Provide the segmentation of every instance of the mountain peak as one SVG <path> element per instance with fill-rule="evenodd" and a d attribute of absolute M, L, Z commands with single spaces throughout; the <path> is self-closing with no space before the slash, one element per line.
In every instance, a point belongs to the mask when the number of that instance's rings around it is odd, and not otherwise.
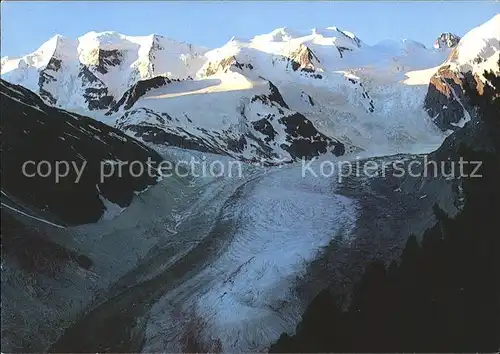
<path fill-rule="evenodd" d="M 323 29 L 319 28 L 313 28 L 312 31 L 313 35 L 316 35 L 328 38 L 335 38 L 340 40 L 344 39 L 349 41 L 353 43 L 357 47 L 361 47 L 361 42 L 359 38 L 355 34 L 351 32 L 342 30 L 335 26 L 331 26 Z M 340 33 L 341 37 L 338 36 Z"/>
<path fill-rule="evenodd" d="M 46 53 L 51 52 L 53 53 L 57 47 L 63 43 L 67 38 L 59 34 L 57 34 L 53 36 L 48 40 L 41 45 L 35 52 L 36 53 Z"/>
<path fill-rule="evenodd" d="M 453 48 L 457 46 L 459 41 L 460 41 L 461 37 L 450 32 L 445 32 L 440 34 L 437 38 L 434 43 L 434 48 L 438 49 L 443 48 Z"/>
<path fill-rule="evenodd" d="M 267 36 L 270 40 L 279 42 L 280 41 L 288 41 L 292 39 L 304 36 L 304 34 L 298 32 L 288 27 L 279 27 L 281 28 L 277 28 L 266 35 L 265 34 L 263 38 Z"/>
<path fill-rule="evenodd" d="M 131 47 L 137 44 L 132 41 L 129 39 L 135 37 L 129 37 L 114 31 L 108 31 L 98 32 L 92 31 L 78 37 L 79 47 L 86 48 L 96 48 L 108 50 L 127 47 Z M 140 37 L 145 39 L 146 37 Z"/>

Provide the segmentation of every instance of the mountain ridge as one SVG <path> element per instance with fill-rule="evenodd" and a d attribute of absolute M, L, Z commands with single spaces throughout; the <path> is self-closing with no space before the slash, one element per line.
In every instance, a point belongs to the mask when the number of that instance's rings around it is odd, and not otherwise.
<path fill-rule="evenodd" d="M 335 26 L 322 29 L 315 28 L 308 33 L 301 33 L 285 28 L 279 28 L 267 34 L 258 35 L 248 40 L 232 38 L 219 49 L 210 49 L 171 39 L 158 34 L 152 34 L 145 36 L 129 36 L 113 31 L 96 32 L 92 31 L 74 39 L 57 34 L 44 43 L 32 53 L 19 57 L 2 57 L 1 63 L 2 78 L 13 83 L 22 85 L 38 93 L 50 104 L 55 104 L 62 108 L 82 108 L 88 110 L 100 110 L 110 108 L 113 103 L 118 101 L 128 88 L 140 80 L 150 79 L 156 76 L 165 76 L 171 79 L 184 79 L 193 78 L 203 72 L 202 68 L 215 60 L 221 60 L 232 56 L 228 54 L 222 58 L 217 54 L 240 44 L 261 49 L 275 55 L 289 56 L 290 52 L 300 50 L 301 42 L 323 42 L 336 48 L 341 58 L 344 52 L 367 46 L 351 32 L 341 30 Z M 76 77 L 87 77 L 89 72 L 105 86 L 106 92 L 96 91 L 101 88 L 76 81 Z M 51 73 L 52 82 L 60 81 L 60 88 L 52 87 L 44 76 L 44 70 L 49 72 L 54 63 L 59 63 L 58 74 Z M 104 102 L 97 105 L 87 98 L 91 91 L 98 97 L 102 97 Z M 291 44 L 290 49 L 272 49 L 272 45 L 281 42 Z M 68 88 L 74 97 L 66 99 Z M 120 67 L 120 78 L 115 71 L 116 67 Z M 310 45 L 304 44 L 311 51 Z M 106 99 L 110 95 L 112 100 Z"/>

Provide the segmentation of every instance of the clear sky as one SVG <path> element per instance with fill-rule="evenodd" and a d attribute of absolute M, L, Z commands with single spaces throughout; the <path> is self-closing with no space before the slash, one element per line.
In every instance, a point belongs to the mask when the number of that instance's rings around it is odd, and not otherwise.
<path fill-rule="evenodd" d="M 398 39 L 409 38 L 431 46 L 436 37 L 442 32 L 449 31 L 460 35 L 500 13 L 500 1 L 410 1 L 406 2 L 384 1 L 307 2 L 289 1 L 222 1 L 218 2 L 176 1 L 167 2 L 157 1 L 73 1 L 57 2 L 27 1 L 1 1 L 1 55 L 17 56 L 30 53 L 55 34 L 59 34 L 74 38 L 92 30 L 99 31 L 111 30 L 130 35 L 145 35 L 156 33 L 175 39 L 212 48 L 221 46 L 233 36 L 247 38 L 285 26 L 298 30 L 335 26 L 353 32 L 362 40 L 371 45 L 383 39 Z"/>

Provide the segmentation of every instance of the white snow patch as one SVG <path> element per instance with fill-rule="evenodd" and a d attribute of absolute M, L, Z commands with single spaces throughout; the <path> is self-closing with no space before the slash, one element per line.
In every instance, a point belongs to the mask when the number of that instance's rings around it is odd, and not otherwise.
<path fill-rule="evenodd" d="M 103 214 L 101 218 L 101 220 L 111 220 L 113 219 L 125 211 L 126 209 L 119 206 L 119 205 L 112 202 L 102 196 L 101 193 L 99 186 L 96 183 L 96 187 L 97 189 L 99 194 L 99 198 L 102 202 L 105 208 L 105 212 Z"/>

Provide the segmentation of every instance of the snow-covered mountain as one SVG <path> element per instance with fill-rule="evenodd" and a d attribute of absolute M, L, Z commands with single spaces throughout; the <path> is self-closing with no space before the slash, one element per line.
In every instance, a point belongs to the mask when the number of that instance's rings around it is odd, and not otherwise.
<path fill-rule="evenodd" d="M 114 32 L 90 32 L 74 40 L 58 35 L 51 38 L 34 52 L 19 58 L 5 57 L 1 59 L 2 78 L 13 83 L 20 84 L 38 93 L 47 103 L 66 108 L 93 110 L 107 109 L 122 96 L 127 89 L 139 80 L 160 76 L 184 79 L 194 76 L 205 60 L 203 55 L 206 49 L 177 41 L 154 34 L 146 36 L 127 36 Z"/>
<path fill-rule="evenodd" d="M 225 154 L 247 161 L 262 160 L 269 163 L 295 160 L 302 157 L 311 158 L 330 151 L 337 155 L 363 150 L 392 150 L 397 152 L 422 138 L 432 136 L 430 144 L 439 144 L 440 139 L 428 132 L 433 129 L 427 122 L 427 116 L 421 105 L 425 92 L 424 88 L 405 84 L 402 80 L 408 71 L 437 65 L 444 61 L 449 51 L 427 49 L 424 45 L 410 40 L 382 42 L 374 46 L 368 46 L 352 33 L 333 27 L 322 30 L 314 29 L 309 33 L 298 33 L 284 27 L 248 40 L 233 38 L 223 46 L 205 53 L 206 62 L 199 70 L 195 80 L 178 82 L 162 79 L 142 81 L 130 89 L 108 113 L 107 121 L 146 141 Z M 413 112 L 410 122 L 403 113 Z"/>
<path fill-rule="evenodd" d="M 210 51 L 155 35 L 140 37 L 125 36 L 114 32 L 88 33 L 75 40 L 56 35 L 33 53 L 20 58 L 2 58 L 2 78 L 37 91 L 48 104 L 78 111 L 96 111 L 95 116 L 145 141 L 224 154 L 246 161 L 260 161 L 265 163 L 288 162 L 304 157 L 309 159 L 330 152 L 337 156 L 350 152 L 410 144 L 429 132 L 417 94 L 418 88 L 400 83 L 407 72 L 439 65 L 446 57 L 450 50 L 436 50 L 410 40 L 382 42 L 370 47 L 352 33 L 334 26 L 302 33 L 284 27 L 247 40 L 234 38 L 221 47 Z M 397 110 L 412 110 L 417 117 L 409 132 L 391 120 L 402 119 Z M 373 135 L 371 140 L 365 140 L 366 133 Z"/>
<path fill-rule="evenodd" d="M 35 52 L 21 58 L 2 58 L 2 77 L 36 91 L 49 104 L 77 111 L 99 111 L 95 115 L 106 122 L 146 141 L 224 154 L 246 161 L 280 162 L 312 157 L 331 152 L 337 156 L 349 152 L 370 149 L 370 144 L 385 148 L 399 139 L 403 145 L 417 138 L 407 131 L 392 132 L 380 130 L 368 144 L 366 139 L 360 139 L 369 123 L 379 121 L 388 109 L 395 112 L 393 103 L 386 107 L 388 99 L 395 94 L 414 96 L 415 87 L 399 84 L 405 72 L 438 64 L 445 59 L 447 52 L 430 49 L 414 41 L 385 41 L 373 46 L 367 45 L 350 32 L 331 27 L 324 29 L 314 29 L 309 33 L 299 33 L 284 27 L 248 40 L 233 38 L 222 47 L 210 51 L 155 35 L 140 37 L 125 36 L 114 32 L 91 32 L 75 40 L 57 36 L 45 43 Z M 403 104 L 418 110 L 417 99 Z M 414 134 L 428 130 L 422 125 Z M 352 119 L 360 120 L 359 124 L 353 124 Z"/>
<path fill-rule="evenodd" d="M 365 43 L 353 33 L 334 27 L 301 32 L 284 27 L 249 39 L 233 38 L 221 47 L 211 50 L 176 41 L 157 35 L 139 37 L 127 36 L 114 32 L 90 32 L 74 40 L 56 35 L 33 53 L 20 58 L 2 58 L 2 78 L 36 91 L 48 104 L 82 112 L 94 110 L 93 116 L 148 142 L 228 155 L 246 161 L 260 161 L 266 163 L 286 162 L 332 153 L 336 156 L 365 149 L 375 155 L 404 152 L 425 144 L 434 146 L 443 140 L 434 130 L 434 123 L 445 132 L 466 121 L 467 117 L 447 118 L 448 111 L 438 116 L 437 111 L 447 104 L 432 103 L 433 94 L 425 88 L 432 76 L 433 84 L 444 71 L 443 62 L 460 71 L 472 69 L 480 71 L 495 62 L 494 55 L 498 50 L 498 15 L 492 20 L 467 34 L 463 40 L 449 33 L 440 34 L 437 48 L 426 48 L 423 44 L 410 40 L 395 41 L 387 40 L 371 46 Z M 467 53 L 480 52 L 479 57 L 469 58 Z M 435 120 L 431 123 L 428 114 Z"/>
<path fill-rule="evenodd" d="M 22 85 L 40 94 L 47 103 L 65 108 L 92 110 L 106 110 L 120 99 L 127 89 L 140 80 L 161 76 L 171 79 L 184 79 L 209 76 L 218 72 L 227 71 L 233 65 L 247 65 L 246 69 L 253 69 L 266 77 L 269 71 L 275 72 L 290 68 L 294 71 L 310 72 L 312 77 L 319 78 L 322 72 L 377 65 L 383 62 L 396 71 L 404 71 L 407 66 L 414 68 L 425 67 L 427 62 L 441 61 L 443 55 L 412 41 L 386 42 L 376 46 L 368 46 L 353 34 L 334 27 L 323 29 L 314 29 L 309 33 L 298 33 L 284 27 L 246 41 L 233 38 L 223 47 L 209 51 L 204 48 L 172 40 L 155 34 L 147 36 L 128 36 L 113 32 L 90 32 L 74 40 L 58 35 L 51 38 L 33 53 L 18 58 L 2 57 L 1 62 L 2 78 L 13 83 Z"/>

